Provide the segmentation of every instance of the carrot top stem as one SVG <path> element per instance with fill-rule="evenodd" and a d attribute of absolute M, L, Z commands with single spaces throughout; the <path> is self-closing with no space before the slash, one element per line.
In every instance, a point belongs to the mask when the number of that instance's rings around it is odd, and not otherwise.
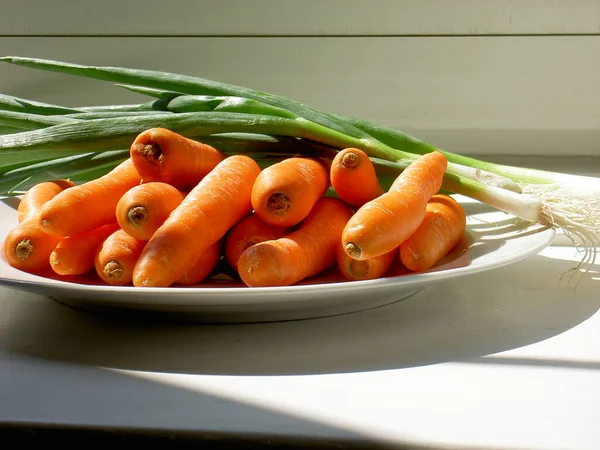
<path fill-rule="evenodd" d="M 351 257 L 355 259 L 361 258 L 362 254 L 361 248 L 353 242 L 348 242 L 344 247 L 347 254 Z"/>
<path fill-rule="evenodd" d="M 350 151 L 350 152 L 345 153 L 343 157 L 342 158 L 342 165 L 347 168 L 353 168 L 357 167 L 360 163 L 360 157 L 354 152 Z"/>
<path fill-rule="evenodd" d="M 162 154 L 162 149 L 158 143 L 149 143 L 151 144 L 146 144 L 141 147 L 140 151 L 143 155 L 151 160 L 156 161 L 160 161 Z"/>
<path fill-rule="evenodd" d="M 130 116 L 125 121 L 121 118 L 103 118 L 64 123 L 13 135 L 0 135 L 0 154 L 3 158 L 14 157 L 22 158 L 26 155 L 42 150 L 62 151 L 64 156 L 70 152 L 79 153 L 121 149 L 128 145 L 144 130 L 161 126 L 189 138 L 218 133 L 245 132 L 282 135 L 308 139 L 336 148 L 357 147 L 366 149 L 370 155 L 394 161 L 400 158 L 415 159 L 410 155 L 393 149 L 371 138 L 356 138 L 301 117 L 295 119 L 231 112 L 210 112 L 179 113 L 167 116 L 144 115 Z"/>
<path fill-rule="evenodd" d="M 267 203 L 267 210 L 271 213 L 277 215 L 284 215 L 289 209 L 291 205 L 291 201 L 287 195 L 283 193 L 274 193 L 268 198 Z"/>
<path fill-rule="evenodd" d="M 147 222 L 149 216 L 148 212 L 146 208 L 142 206 L 135 206 L 128 211 L 127 214 L 128 221 L 134 225 L 140 226 Z"/>
<path fill-rule="evenodd" d="M 106 263 L 102 269 L 103 272 L 106 277 L 113 280 L 119 280 L 123 276 L 124 270 L 123 266 L 119 261 L 111 260 Z"/>
<path fill-rule="evenodd" d="M 15 255 L 21 260 L 27 260 L 33 252 L 34 248 L 33 243 L 28 239 L 23 239 L 16 244 L 15 251 Z"/>

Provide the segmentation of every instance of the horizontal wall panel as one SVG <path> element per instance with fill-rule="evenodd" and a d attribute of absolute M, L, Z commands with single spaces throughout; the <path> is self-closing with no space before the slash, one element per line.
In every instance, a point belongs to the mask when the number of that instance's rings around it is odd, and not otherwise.
<path fill-rule="evenodd" d="M 600 37 L 565 37 L 357 38 L 0 38 L 0 54 L 43 57 L 87 64 L 124 66 L 176 72 L 243 85 L 283 95 L 332 112 L 361 117 L 404 130 L 444 148 L 470 154 L 539 154 L 600 155 Z M 144 100 L 141 96 L 120 90 L 109 83 L 0 64 L 0 92 L 26 98 L 71 106 L 136 102 Z"/>
<path fill-rule="evenodd" d="M 308 35 L 320 36 L 331 35 L 423 35 L 600 34 L 600 0 L 326 0 L 121 0 L 107 0 L 94 2 L 63 0 L 3 0 L 0 18 L 0 35 L 8 36 L 47 35 L 81 36 L 110 35 L 148 36 L 265 35 L 289 36 Z"/>

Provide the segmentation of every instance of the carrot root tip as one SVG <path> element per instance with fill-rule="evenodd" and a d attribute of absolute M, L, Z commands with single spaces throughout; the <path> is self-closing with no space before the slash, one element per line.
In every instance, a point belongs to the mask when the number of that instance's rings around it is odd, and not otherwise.
<path fill-rule="evenodd" d="M 122 264 L 117 261 L 111 260 L 104 265 L 103 270 L 104 275 L 109 279 L 114 280 L 119 280 L 123 276 L 124 272 L 124 268 Z"/>
<path fill-rule="evenodd" d="M 156 142 L 151 144 L 143 144 L 140 146 L 139 153 L 145 157 L 152 162 L 157 162 L 161 160 L 162 154 L 162 149 Z"/>
<path fill-rule="evenodd" d="M 135 226 L 140 226 L 146 223 L 148 219 L 148 212 L 146 208 L 142 206 L 136 206 L 129 209 L 127 216 L 128 222 Z"/>
<path fill-rule="evenodd" d="M 366 276 L 369 272 L 369 264 L 365 261 L 353 260 L 346 266 L 351 274 L 356 277 L 362 277 Z"/>
<path fill-rule="evenodd" d="M 349 242 L 344 246 L 345 250 L 348 255 L 349 256 L 354 259 L 360 259 L 362 255 L 362 251 L 360 247 L 355 244 L 351 242 Z"/>
<path fill-rule="evenodd" d="M 34 250 L 34 246 L 30 239 L 23 239 L 17 243 L 15 247 L 15 254 L 18 259 L 22 260 L 26 260 L 30 257 Z"/>
<path fill-rule="evenodd" d="M 346 168 L 351 169 L 356 168 L 360 163 L 360 156 L 354 152 L 347 152 L 342 158 L 341 164 Z"/>
<path fill-rule="evenodd" d="M 271 213 L 277 215 L 282 215 L 286 214 L 290 207 L 291 203 L 289 198 L 286 194 L 282 193 L 274 193 L 268 198 L 267 203 L 267 210 Z"/>

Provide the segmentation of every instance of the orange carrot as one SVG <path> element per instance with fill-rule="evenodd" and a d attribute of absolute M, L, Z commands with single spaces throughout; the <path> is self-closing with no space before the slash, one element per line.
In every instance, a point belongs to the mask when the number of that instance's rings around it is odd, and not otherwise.
<path fill-rule="evenodd" d="M 164 222 L 169 215 L 183 200 L 185 194 L 169 184 L 160 182 L 148 182 L 132 188 L 123 195 L 116 206 L 116 219 L 121 228 L 131 236 L 139 240 L 149 240 L 153 234 Z"/>
<path fill-rule="evenodd" d="M 373 257 L 366 260 L 357 260 L 352 258 L 345 252 L 344 247 L 340 244 L 337 251 L 337 265 L 340 272 L 345 278 L 352 281 L 376 279 L 385 276 L 389 271 L 396 258 L 398 250 L 396 249 L 378 256 Z"/>
<path fill-rule="evenodd" d="M 122 195 L 134 186 L 140 183 L 140 178 L 131 160 L 127 159 L 105 175 L 77 186 L 65 190 L 46 203 L 41 210 L 39 219 L 43 230 L 49 234 L 62 237 L 83 233 L 103 225 L 115 222 L 115 208 Z"/>
<path fill-rule="evenodd" d="M 227 262 L 233 269 L 237 271 L 237 264 L 240 256 L 245 250 L 251 246 L 264 241 L 276 239 L 284 236 L 287 232 L 287 228 L 283 227 L 275 227 L 265 224 L 256 214 L 252 213 L 245 217 L 232 228 L 228 233 L 225 240 L 225 258 Z"/>
<path fill-rule="evenodd" d="M 383 194 L 384 191 L 380 184 L 373 164 L 366 153 L 359 149 L 353 148 L 347 148 L 338 152 L 332 162 L 330 170 L 330 174 L 331 184 L 335 191 L 341 199 L 351 206 L 355 207 L 359 207 Z"/>
<path fill-rule="evenodd" d="M 133 282 L 135 286 L 169 286 L 184 275 L 186 271 L 194 262 L 197 257 L 225 235 L 228 230 L 252 210 L 250 197 L 253 184 L 261 169 L 252 158 L 244 155 L 234 155 L 227 158 L 220 163 L 192 189 L 178 207 L 174 209 L 163 224 L 150 239 L 135 268 Z"/>
<path fill-rule="evenodd" d="M 94 260 L 94 266 L 99 277 L 108 284 L 118 286 L 122 286 L 131 283 L 134 267 L 147 241 L 137 240 L 126 233 L 121 229 L 117 229 L 101 243 L 96 252 Z"/>
<path fill-rule="evenodd" d="M 461 205 L 452 197 L 445 195 L 434 195 L 427 205 L 425 217 L 419 227 L 400 247 L 399 252 L 402 263 L 409 269 L 413 271 L 422 271 L 430 269 L 446 255 L 461 239 L 466 229 L 466 214 Z"/>
<path fill-rule="evenodd" d="M 221 241 L 219 241 L 212 245 L 204 252 L 197 259 L 175 283 L 182 285 L 192 285 L 197 284 L 204 280 L 211 272 L 216 265 L 220 258 L 221 254 L 222 245 Z"/>
<path fill-rule="evenodd" d="M 254 184 L 252 191 L 252 205 L 256 214 L 262 221 L 271 226 L 288 227 L 294 226 L 306 218 L 314 205 L 325 192 L 329 185 L 329 170 L 323 161 L 315 158 L 291 157 L 263 169 Z"/>
<path fill-rule="evenodd" d="M 42 182 L 31 187 L 24 195 L 17 209 L 18 224 L 9 232 L 4 241 L 4 253 L 7 261 L 11 266 L 29 273 L 36 273 L 41 272 L 49 268 L 49 256 L 58 242 L 60 238 L 46 234 L 39 225 L 38 217 L 43 205 L 65 189 L 70 189 L 74 184 L 64 179 L 50 182 Z"/>
<path fill-rule="evenodd" d="M 406 168 L 396 179 L 392 184 L 389 191 L 363 205 L 353 216 L 349 221 L 343 232 L 342 243 L 347 254 L 355 259 L 364 260 L 387 253 L 396 248 L 412 235 L 424 219 L 427 203 L 433 194 L 439 191 L 448 162 L 441 152 L 434 151 L 420 157 Z"/>
<path fill-rule="evenodd" d="M 36 222 L 26 220 L 10 231 L 6 237 L 4 243 L 4 251 L 7 262 L 13 267 L 29 273 L 37 273 L 49 268 L 48 257 L 58 242 L 60 238 L 48 235 L 42 231 Z"/>
<path fill-rule="evenodd" d="M 190 139 L 164 128 L 153 128 L 144 131 L 138 135 L 130 148 L 130 154 L 136 168 L 145 182 L 156 181 L 164 182 L 184 190 L 190 190 L 220 162 L 227 156 L 222 152 L 206 144 Z"/>
<path fill-rule="evenodd" d="M 243 252 L 238 261 L 238 272 L 243 282 L 250 287 L 262 286 L 287 286 L 319 273 L 336 264 L 336 251 L 344 227 L 352 213 L 348 206 L 338 199 L 330 197 L 322 197 L 315 205 L 307 217 L 296 230 L 279 239 L 266 241 L 252 246 Z"/>
<path fill-rule="evenodd" d="M 54 272 L 60 275 L 80 275 L 89 271 L 94 268 L 94 259 L 98 248 L 106 238 L 118 229 L 118 223 L 104 225 L 84 233 L 63 238 L 59 241 L 49 257 L 50 264 Z"/>
<path fill-rule="evenodd" d="M 44 204 L 63 190 L 72 187 L 74 184 L 69 180 L 62 179 L 46 182 L 41 182 L 31 187 L 23 196 L 18 206 L 17 215 L 18 223 L 22 222 L 29 214 L 37 214 L 43 204 Z"/>

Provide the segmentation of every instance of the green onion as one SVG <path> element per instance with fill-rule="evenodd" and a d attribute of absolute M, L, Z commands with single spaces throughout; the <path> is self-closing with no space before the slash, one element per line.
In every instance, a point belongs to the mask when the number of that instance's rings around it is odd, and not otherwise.
<path fill-rule="evenodd" d="M 341 119 L 368 133 L 372 136 L 391 147 L 422 155 L 437 150 L 443 153 L 449 161 L 456 164 L 499 175 L 520 183 L 527 183 L 553 186 L 571 181 L 576 181 L 582 178 L 547 171 L 496 164 L 442 150 L 396 129 L 375 124 L 365 120 L 348 116 L 337 116 Z"/>
<path fill-rule="evenodd" d="M 84 174 L 88 177 L 90 170 L 98 171 L 106 173 L 129 156 L 129 150 L 120 150 L 118 151 L 93 153 L 73 155 L 56 158 L 49 160 L 8 171 L 0 175 L 0 191 L 6 191 L 8 195 L 12 195 L 23 192 L 39 182 L 55 179 L 71 178 L 75 178 Z"/>
<path fill-rule="evenodd" d="M 87 120 L 111 118 L 127 118 L 132 116 L 132 111 L 107 110 L 105 111 L 94 111 L 82 112 L 60 116 L 69 119 Z M 140 110 L 135 112 L 135 116 L 151 116 L 154 118 L 158 118 L 162 116 L 174 114 L 169 111 Z"/>
<path fill-rule="evenodd" d="M 74 118 L 70 118 L 66 116 L 54 115 L 42 115 L 19 112 L 7 111 L 0 111 L 0 126 L 18 129 L 23 131 L 28 130 L 36 130 L 59 124 L 72 123 L 78 121 Z"/>
<path fill-rule="evenodd" d="M 77 109 L 69 108 L 25 99 L 8 95 L 0 94 L 0 110 L 27 113 L 31 114 L 54 115 L 69 114 L 79 112 Z"/>
<path fill-rule="evenodd" d="M 334 157 L 337 149 L 310 140 L 297 138 L 286 136 L 250 133 L 220 133 L 211 135 L 195 136 L 190 137 L 219 149 L 228 154 L 244 154 L 253 156 L 260 155 L 288 155 L 300 154 L 323 157 Z"/>
<path fill-rule="evenodd" d="M 118 83 L 128 85 L 199 95 L 226 95 L 237 96 L 255 100 L 274 106 L 286 109 L 309 121 L 328 127 L 338 132 L 347 134 L 352 137 L 369 141 L 375 141 L 372 137 L 349 124 L 345 123 L 333 115 L 284 97 L 241 86 L 179 74 L 174 74 L 156 71 L 133 69 L 117 67 L 109 67 L 89 66 L 35 58 L 13 57 L 1 57 L 0 61 L 31 68 L 51 71 Z"/>
<path fill-rule="evenodd" d="M 4 158 L 25 156 L 28 151 L 55 150 L 70 150 L 77 152 L 112 150 L 129 146 L 138 134 L 146 129 L 154 127 L 165 127 L 186 136 L 199 136 L 218 133 L 237 132 L 246 132 L 283 135 L 308 139 L 337 148 L 353 146 L 368 149 L 373 156 L 395 159 L 399 154 L 409 160 L 413 160 L 415 156 L 394 151 L 384 146 L 369 146 L 370 142 L 366 142 L 328 128 L 302 118 L 293 119 L 251 114 L 223 112 L 196 112 L 169 115 L 156 117 L 154 115 L 72 121 L 25 133 L 0 136 L 0 157 Z"/>
<path fill-rule="evenodd" d="M 19 132 L 23 131 L 20 127 L 16 127 L 6 126 L 0 125 L 0 135 L 6 134 L 10 134 Z"/>
<path fill-rule="evenodd" d="M 133 92 L 152 97 L 159 99 L 171 99 L 184 94 L 184 93 L 166 90 L 160 89 L 150 88 L 142 86 L 123 84 L 116 83 L 115 86 L 120 87 Z"/>
<path fill-rule="evenodd" d="M 160 107 L 176 113 L 216 111 L 266 115 L 294 119 L 299 119 L 298 115 L 281 108 L 269 105 L 255 100 L 232 96 L 207 96 L 182 94 L 171 99 L 166 97 Z M 481 181 L 487 184 L 511 190 L 515 192 L 521 192 L 518 184 L 505 177 L 484 170 L 451 163 L 448 170 L 456 175 Z M 371 134 L 388 147 L 383 154 L 390 160 L 401 160 L 410 161 L 414 160 L 414 155 L 406 152 L 402 153 L 397 150 L 416 150 L 416 145 L 424 146 L 431 152 L 433 148 L 422 142 L 405 135 L 405 141 L 412 145 L 393 145 L 402 144 L 397 137 L 390 145 L 388 141 L 379 138 L 379 136 Z M 371 154 L 377 154 L 373 147 L 373 142 L 363 142 L 356 144 L 361 148 L 364 144 Z M 161 95 L 165 92 L 156 90 L 155 95 Z M 415 151 L 415 153 L 422 154 L 426 151 Z M 389 148 L 394 147 L 395 151 Z"/>
<path fill-rule="evenodd" d="M 166 109 L 175 113 L 209 111 L 232 112 L 265 115 L 295 119 L 300 116 L 285 109 L 273 106 L 254 100 L 240 97 L 226 96 L 181 95 L 170 100 L 166 105 Z"/>
<path fill-rule="evenodd" d="M 122 112 L 135 113 L 141 111 L 154 111 L 154 102 L 148 102 L 141 104 L 135 104 L 113 105 L 105 105 L 85 106 L 76 108 L 81 112 Z"/>

